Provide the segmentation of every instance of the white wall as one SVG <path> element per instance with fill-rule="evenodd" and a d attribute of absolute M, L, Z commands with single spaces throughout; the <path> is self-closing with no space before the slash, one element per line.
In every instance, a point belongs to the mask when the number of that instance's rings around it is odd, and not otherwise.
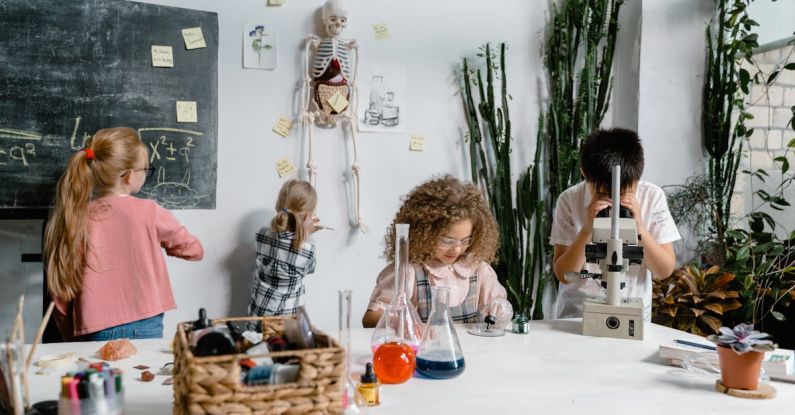
<path fill-rule="evenodd" d="M 408 132 L 426 135 L 425 152 L 408 152 L 408 135 L 366 134 L 359 135 L 363 186 L 362 214 L 371 231 L 365 235 L 349 228 L 343 176 L 348 170 L 347 142 L 338 130 L 318 130 L 317 145 L 319 217 L 337 230 L 317 233 L 318 269 L 307 281 L 307 309 L 316 323 L 328 330 L 336 329 L 337 288 L 353 288 L 355 315 L 362 315 L 376 276 L 385 264 L 381 257 L 383 233 L 399 205 L 399 197 L 434 174 L 451 173 L 465 179 L 470 176 L 460 136 L 464 123 L 454 70 L 464 56 L 472 56 L 484 41 L 508 41 L 508 72 L 517 167 L 532 161 L 543 77 L 541 51 L 548 1 L 496 0 L 485 2 L 452 0 L 422 1 L 350 0 L 351 16 L 347 36 L 358 38 L 363 62 L 406 65 L 408 77 L 408 108 L 401 109 Z M 287 0 L 283 7 L 265 8 L 266 0 L 158 0 L 150 2 L 217 12 L 219 19 L 219 120 L 217 209 L 211 210 L 174 211 L 177 217 L 204 242 L 207 257 L 198 263 L 170 259 L 168 264 L 179 309 L 166 314 L 167 334 L 178 321 L 193 319 L 199 306 L 207 307 L 210 317 L 244 315 L 248 299 L 248 288 L 254 265 L 254 232 L 270 219 L 276 194 L 283 181 L 275 174 L 275 161 L 288 154 L 298 166 L 303 164 L 299 130 L 285 140 L 269 131 L 279 116 L 294 116 L 294 91 L 300 76 L 300 46 L 305 34 L 312 32 L 321 0 Z M 616 108 L 604 123 L 638 129 L 646 147 L 646 178 L 660 184 L 678 183 L 698 168 L 700 157 L 698 114 L 703 56 L 703 28 L 711 0 L 647 0 L 625 4 L 621 21 L 628 24 L 620 35 L 616 66 Z M 274 71 L 242 70 L 241 24 L 258 16 L 279 26 L 279 68 Z M 388 40 L 375 41 L 371 24 L 386 23 L 391 35 Z"/>
<path fill-rule="evenodd" d="M 700 127 L 701 94 L 702 90 L 705 40 L 704 31 L 711 14 L 712 0 L 643 0 L 642 32 L 640 52 L 639 115 L 638 132 L 643 142 L 646 159 L 645 179 L 660 185 L 679 184 L 702 168 L 702 149 Z"/>
<path fill-rule="evenodd" d="M 789 0 L 779 0 L 777 1 L 766 0 L 752 2 L 748 9 L 749 16 L 761 25 L 753 29 L 759 35 L 758 42 L 762 45 L 780 40 L 795 35 L 795 1 Z"/>
<path fill-rule="evenodd" d="M 362 174 L 362 216 L 371 229 L 366 235 L 349 229 L 343 176 L 351 165 L 340 130 L 318 130 L 316 154 L 318 166 L 319 217 L 337 230 L 317 233 L 318 271 L 307 280 L 307 301 L 309 314 L 321 327 L 336 328 L 337 288 L 352 287 L 355 316 L 362 315 L 376 276 L 386 262 L 381 258 L 383 234 L 399 205 L 399 196 L 432 175 L 447 172 L 468 178 L 459 129 L 464 126 L 457 81 L 452 73 L 463 55 L 473 55 L 482 42 L 503 40 L 509 42 L 509 87 L 514 97 L 513 116 L 516 141 L 535 140 L 538 109 L 537 80 L 541 75 L 539 31 L 543 30 L 546 2 L 498 1 L 488 3 L 451 1 L 359 1 L 350 1 L 351 16 L 345 36 L 358 38 L 363 62 L 407 66 L 409 107 L 401 110 L 408 132 L 426 135 L 425 152 L 408 152 L 408 134 L 359 134 Z M 277 192 L 283 181 L 275 175 L 275 161 L 288 154 L 297 166 L 303 164 L 299 129 L 286 140 L 269 131 L 279 116 L 293 115 L 293 93 L 300 76 L 302 38 L 314 31 L 314 20 L 323 1 L 286 1 L 282 7 L 268 8 L 263 0 L 225 2 L 206 0 L 163 0 L 156 3 L 218 12 L 219 17 L 219 125 L 217 210 L 177 211 L 176 215 L 205 243 L 206 257 L 200 264 L 173 260 L 168 263 L 179 309 L 166 315 L 166 327 L 193 317 L 199 305 L 207 307 L 209 316 L 244 315 L 248 299 L 248 288 L 254 265 L 254 232 L 270 219 Z M 279 68 L 275 71 L 241 70 L 241 24 L 258 16 L 279 27 Z M 371 24 L 386 23 L 390 32 L 389 40 L 375 41 Z M 516 154 L 530 160 L 533 154 L 520 143 Z"/>

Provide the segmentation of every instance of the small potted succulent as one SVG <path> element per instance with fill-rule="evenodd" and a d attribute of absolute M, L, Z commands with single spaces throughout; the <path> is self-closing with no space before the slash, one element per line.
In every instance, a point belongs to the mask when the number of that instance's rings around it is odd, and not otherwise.
<path fill-rule="evenodd" d="M 734 389 L 757 390 L 761 365 L 765 352 L 775 350 L 776 346 L 771 340 L 767 339 L 770 335 L 754 330 L 752 324 L 739 324 L 732 329 L 725 327 L 720 327 L 720 334 L 711 335 L 707 338 L 716 344 L 719 357 L 721 372 L 721 381 L 726 387 Z"/>

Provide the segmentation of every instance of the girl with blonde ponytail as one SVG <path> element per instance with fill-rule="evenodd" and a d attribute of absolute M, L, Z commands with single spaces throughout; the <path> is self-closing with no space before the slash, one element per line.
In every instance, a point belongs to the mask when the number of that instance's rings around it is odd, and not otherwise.
<path fill-rule="evenodd" d="M 257 268 L 252 281 L 250 301 L 248 311 L 251 316 L 295 314 L 299 306 L 303 305 L 303 295 L 305 291 L 303 280 L 305 276 L 314 272 L 316 263 L 315 246 L 307 240 L 311 234 L 322 228 L 315 214 L 317 196 L 314 188 L 307 181 L 289 180 L 282 186 L 275 205 L 276 213 L 269 227 L 264 227 L 256 234 L 256 260 Z"/>
<path fill-rule="evenodd" d="M 57 307 L 55 315 L 61 333 L 66 340 L 105 340 L 117 338 L 143 338 L 162 337 L 162 317 L 164 311 L 176 308 L 162 252 L 163 247 L 169 255 L 196 261 L 203 257 L 203 249 L 198 239 L 192 235 L 165 209 L 150 200 L 133 197 L 152 173 L 146 147 L 135 130 L 128 128 L 101 129 L 85 143 L 86 147 L 71 156 L 57 186 L 54 206 L 45 231 L 44 252 L 48 286 Z"/>

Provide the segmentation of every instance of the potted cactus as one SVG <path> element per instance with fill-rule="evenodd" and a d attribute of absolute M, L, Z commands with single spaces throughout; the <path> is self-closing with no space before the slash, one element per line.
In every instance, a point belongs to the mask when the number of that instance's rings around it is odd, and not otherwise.
<path fill-rule="evenodd" d="M 776 346 L 771 340 L 767 339 L 770 335 L 754 330 L 752 324 L 739 324 L 732 329 L 721 326 L 719 334 L 711 335 L 707 339 L 717 344 L 721 373 L 721 382 L 727 387 L 732 389 L 757 390 L 761 365 L 765 352 L 775 350 Z"/>

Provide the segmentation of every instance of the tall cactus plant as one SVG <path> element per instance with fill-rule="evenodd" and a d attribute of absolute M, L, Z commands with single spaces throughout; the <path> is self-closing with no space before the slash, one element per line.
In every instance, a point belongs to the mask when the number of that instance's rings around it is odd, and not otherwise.
<path fill-rule="evenodd" d="M 511 123 L 508 103 L 510 96 L 507 91 L 507 76 L 505 68 L 505 43 L 500 43 L 499 48 L 499 63 L 495 63 L 495 57 L 490 44 L 485 44 L 480 55 L 485 59 L 485 68 L 471 72 L 468 60 L 464 58 L 461 82 L 463 104 L 468 123 L 469 137 L 469 150 L 472 180 L 484 190 L 501 231 L 501 243 L 494 267 L 501 283 L 508 288 L 510 301 L 517 312 L 536 318 L 543 318 L 542 309 L 535 305 L 540 304 L 542 285 L 539 281 L 545 267 L 543 230 L 547 228 L 540 191 L 540 177 L 538 169 L 540 154 L 537 150 L 534 164 L 522 171 L 516 183 L 511 180 Z M 499 100 L 495 95 L 495 89 L 499 89 Z M 477 98 L 473 92 L 473 87 L 477 88 Z M 469 74 L 475 73 L 474 80 Z M 485 83 L 482 77 L 485 71 Z"/>
<path fill-rule="evenodd" d="M 609 105 L 612 87 L 612 66 L 618 30 L 618 16 L 623 0 L 564 0 L 552 4 L 551 22 L 548 26 L 544 54 L 544 62 L 547 72 L 547 83 L 549 90 L 549 99 L 546 116 L 542 138 L 538 145 L 545 146 L 548 162 L 544 170 L 549 184 L 548 211 L 551 215 L 552 204 L 562 192 L 579 181 L 579 150 L 583 139 L 592 131 L 600 126 Z"/>

